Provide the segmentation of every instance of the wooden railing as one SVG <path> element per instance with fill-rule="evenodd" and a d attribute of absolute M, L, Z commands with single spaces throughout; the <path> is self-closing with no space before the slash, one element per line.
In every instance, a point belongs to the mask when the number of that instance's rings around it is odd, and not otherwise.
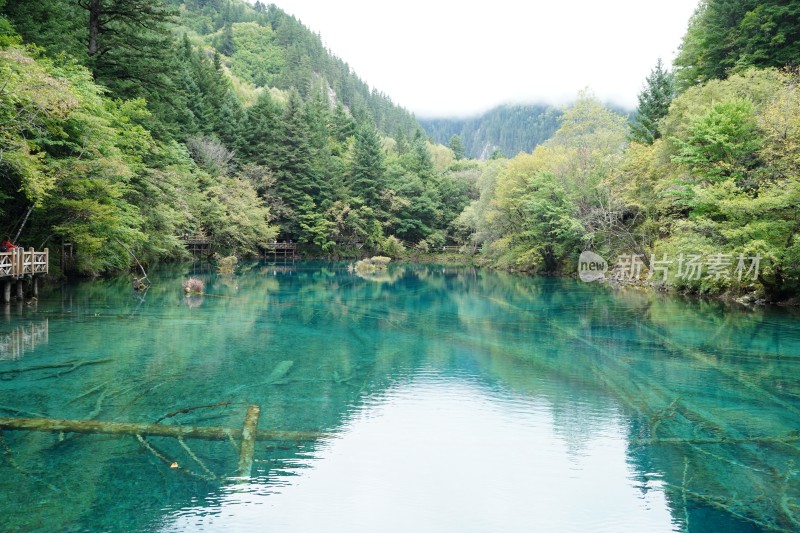
<path fill-rule="evenodd" d="M 271 258 L 275 260 L 279 258 L 287 259 L 291 258 L 293 260 L 297 257 L 298 245 L 295 243 L 275 242 L 265 244 L 263 248 L 265 260 Z"/>
<path fill-rule="evenodd" d="M 193 235 L 187 235 L 183 237 L 183 239 L 188 251 L 194 256 L 200 256 L 202 257 L 211 255 L 212 245 L 209 237 L 203 234 L 197 234 Z"/>
<path fill-rule="evenodd" d="M 201 234 L 195 235 L 190 235 L 183 238 L 186 244 L 195 244 L 210 245 L 210 239 L 208 236 Z"/>
<path fill-rule="evenodd" d="M 48 274 L 49 255 L 49 251 L 46 247 L 43 251 L 36 251 L 33 247 L 27 250 L 18 247 L 6 252 L 0 252 L 0 278 L 19 278 L 28 275 Z"/>
<path fill-rule="evenodd" d="M 269 243 L 265 245 L 266 249 L 271 251 L 274 250 L 284 250 L 297 251 L 297 243 Z"/>

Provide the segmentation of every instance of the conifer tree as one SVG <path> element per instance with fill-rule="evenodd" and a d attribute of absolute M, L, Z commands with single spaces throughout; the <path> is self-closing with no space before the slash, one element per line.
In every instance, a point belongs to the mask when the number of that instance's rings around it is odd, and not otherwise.
<path fill-rule="evenodd" d="M 411 161 L 410 170 L 419 176 L 423 181 L 427 181 L 434 173 L 434 169 L 432 159 L 427 144 L 426 140 L 421 130 L 417 130 L 411 145 Z"/>
<path fill-rule="evenodd" d="M 385 169 L 384 162 L 384 156 L 378 135 L 371 124 L 365 123 L 356 130 L 353 158 L 350 170 L 350 176 L 351 192 L 356 196 L 361 198 L 369 207 L 376 208 L 379 202 Z"/>
<path fill-rule="evenodd" d="M 233 34 L 232 25 L 227 23 L 222 30 L 222 34 L 217 47 L 218 52 L 225 55 L 229 57 L 232 56 L 235 51 L 235 46 Z"/>
<path fill-rule="evenodd" d="M 309 199 L 320 199 L 322 191 L 314 169 L 310 139 L 310 129 L 306 118 L 305 107 L 298 91 L 292 90 L 282 116 L 278 122 L 272 160 L 269 164 L 273 171 L 279 196 L 297 215 L 301 215 L 304 208 L 309 205 Z M 286 221 L 289 223 L 284 225 L 290 232 L 298 229 L 293 221 Z"/>
<path fill-rule="evenodd" d="M 85 36 L 87 62 L 96 80 L 109 87 L 116 96 L 124 98 L 145 97 L 149 102 L 160 101 L 165 105 L 173 104 L 174 90 L 172 75 L 175 69 L 175 44 L 172 32 L 176 11 L 162 0 L 79 0 L 76 4 L 87 12 L 87 24 Z"/>
<path fill-rule="evenodd" d="M 255 104 L 247 110 L 246 119 L 247 128 L 243 132 L 239 152 L 246 161 L 273 169 L 276 165 L 274 160 L 275 148 L 278 141 L 277 134 L 278 122 L 280 118 L 280 110 L 268 91 L 263 91 L 259 96 Z"/>
<path fill-rule="evenodd" d="M 679 90 L 714 79 L 724 79 L 731 74 L 743 71 L 751 67 L 775 67 L 780 68 L 800 64 L 800 11 L 797 2 L 781 0 L 703 0 L 691 20 L 675 61 Z"/>
<path fill-rule="evenodd" d="M 666 116 L 675 94 L 673 73 L 664 69 L 661 59 L 659 58 L 655 67 L 646 79 L 644 88 L 638 96 L 638 104 L 636 117 L 630 127 L 629 140 L 649 145 L 660 137 L 659 126 L 659 121 Z"/>
<path fill-rule="evenodd" d="M 225 94 L 217 114 L 217 123 L 215 131 L 226 145 L 230 147 L 235 147 L 241 145 L 241 136 L 245 123 L 245 114 L 243 109 L 241 103 L 232 90 L 228 90 Z"/>
<path fill-rule="evenodd" d="M 459 135 L 455 134 L 451 137 L 448 146 L 453 152 L 456 160 L 460 160 L 463 159 L 465 151 L 462 141 Z"/>
<path fill-rule="evenodd" d="M 342 143 L 346 142 L 347 138 L 351 136 L 355 133 L 355 123 L 353 119 L 346 111 L 344 107 L 341 103 L 337 103 L 333 111 L 332 119 L 332 133 L 336 141 Z"/>

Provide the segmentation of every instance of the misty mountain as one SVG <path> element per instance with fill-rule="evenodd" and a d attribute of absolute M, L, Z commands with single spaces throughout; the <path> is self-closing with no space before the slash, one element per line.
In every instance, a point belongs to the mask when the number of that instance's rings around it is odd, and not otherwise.
<path fill-rule="evenodd" d="M 447 145 L 454 134 L 460 136 L 467 158 L 488 159 L 494 150 L 499 148 L 504 155 L 511 157 L 520 152 L 530 152 L 537 145 L 551 137 L 559 127 L 560 109 L 549 105 L 501 105 L 477 117 L 463 118 L 451 118 L 417 119 L 428 135 L 435 141 Z"/>

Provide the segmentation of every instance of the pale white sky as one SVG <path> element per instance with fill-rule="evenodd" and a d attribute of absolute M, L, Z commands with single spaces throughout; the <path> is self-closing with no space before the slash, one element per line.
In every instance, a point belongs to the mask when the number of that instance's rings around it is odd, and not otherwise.
<path fill-rule="evenodd" d="M 300 19 L 307 27 L 320 34 L 327 48 L 345 61 L 364 81 L 391 97 L 393 101 L 422 117 L 433 117 L 477 114 L 503 102 L 541 102 L 561 104 L 574 98 L 579 90 L 588 86 L 600 99 L 633 108 L 644 80 L 660 56 L 669 65 L 673 59 L 698 0 L 493 0 L 489 2 L 438 0 L 368 1 L 358 0 L 274 0 L 277 6 Z"/>

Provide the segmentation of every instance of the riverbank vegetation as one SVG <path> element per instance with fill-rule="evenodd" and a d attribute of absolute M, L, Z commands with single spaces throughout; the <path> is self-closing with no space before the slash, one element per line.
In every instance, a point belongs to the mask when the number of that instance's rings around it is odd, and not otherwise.
<path fill-rule="evenodd" d="M 651 278 L 657 283 L 700 293 L 747 292 L 771 299 L 787 299 L 800 292 L 800 196 L 798 170 L 800 163 L 800 41 L 797 8 L 778 2 L 703 0 L 690 23 L 673 71 L 659 61 L 646 79 L 633 120 L 602 105 L 587 89 L 569 106 L 549 113 L 532 152 L 505 158 L 498 150 L 479 161 L 464 157 L 475 150 L 454 133 L 446 146 L 429 141 L 413 116 L 355 76 L 345 62 L 327 52 L 319 37 L 274 5 L 249 5 L 237 0 L 127 2 L 108 0 L 77 4 L 64 0 L 41 2 L 32 7 L 0 0 L 0 199 L 5 231 L 36 247 L 73 243 L 77 252 L 74 272 L 89 274 L 128 268 L 131 250 L 146 262 L 185 257 L 182 235 L 206 235 L 222 255 L 252 255 L 274 238 L 297 242 L 311 255 L 337 257 L 370 253 L 395 257 L 421 255 L 455 245 L 500 268 L 541 273 L 575 273 L 581 250 L 591 250 L 608 260 L 612 271 L 626 279 Z"/>
<path fill-rule="evenodd" d="M 249 255 L 275 238 L 298 242 L 312 255 L 340 255 L 347 250 L 393 253 L 403 242 L 444 244 L 448 225 L 471 199 L 473 163 L 456 164 L 451 150 L 428 141 L 413 116 L 356 77 L 345 62 L 329 54 L 318 37 L 274 5 L 248 5 L 238 0 L 126 2 L 107 0 L 85 3 L 51 0 L 32 7 L 0 0 L 0 73 L 0 196 L 4 230 L 28 246 L 59 248 L 69 242 L 75 251 L 75 262 L 66 264 L 76 273 L 95 274 L 129 267 L 129 248 L 145 262 L 185 257 L 184 235 L 205 235 L 221 255 Z"/>
<path fill-rule="evenodd" d="M 800 177 L 800 78 L 794 66 L 800 63 L 800 42 L 796 34 L 797 10 L 775 2 L 729 2 L 710 0 L 702 2 L 689 26 L 673 73 L 658 62 L 640 94 L 637 116 L 630 126 L 585 91 L 562 115 L 561 125 L 554 136 L 527 154 L 485 165 L 478 181 L 479 195 L 457 219 L 462 236 L 502 267 L 537 272 L 576 272 L 581 250 L 592 250 L 606 258 L 624 280 L 650 276 L 661 284 L 699 293 L 752 292 L 773 299 L 786 299 L 800 292 Z M 727 42 L 732 34 L 740 41 Z"/>

